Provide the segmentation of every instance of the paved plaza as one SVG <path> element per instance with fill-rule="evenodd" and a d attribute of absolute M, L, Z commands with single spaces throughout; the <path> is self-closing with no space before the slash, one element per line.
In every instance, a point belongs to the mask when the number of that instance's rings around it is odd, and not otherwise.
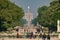
<path fill-rule="evenodd" d="M 3 38 L 5 39 L 0 38 L 0 40 L 42 40 L 42 38 L 37 38 L 33 39 L 32 37 L 32 39 L 26 38 Z M 54 37 L 55 38 L 51 38 L 51 40 L 58 40 L 58 38 Z M 46 38 L 46 40 L 47 40 L 47 39 Z"/>

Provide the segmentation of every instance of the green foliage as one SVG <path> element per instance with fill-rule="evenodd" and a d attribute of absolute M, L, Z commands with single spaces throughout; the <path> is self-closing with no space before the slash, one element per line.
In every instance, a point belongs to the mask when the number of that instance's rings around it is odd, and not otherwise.
<path fill-rule="evenodd" d="M 22 8 L 21 8 L 7 0 L 0 0 L 0 31 L 2 31 L 5 27 L 6 30 L 10 28 L 12 28 L 16 26 L 17 26 L 21 25 L 18 23 L 20 23 L 20 19 L 24 16 L 24 12 L 23 12 Z"/>
<path fill-rule="evenodd" d="M 27 19 L 22 19 L 24 18 L 20 19 L 20 26 L 23 27 L 24 25 L 24 23 L 25 25 L 27 21 L 25 20 Z"/>
<path fill-rule="evenodd" d="M 36 27 L 37 23 L 37 18 L 34 18 L 32 21 L 32 25 L 33 23 Z"/>
<path fill-rule="evenodd" d="M 54 1 L 52 2 L 51 2 L 49 7 L 44 6 L 39 8 L 38 10 L 38 14 L 39 14 L 37 18 L 39 23 L 44 26 L 49 28 L 49 29 L 53 31 L 57 29 L 57 20 L 60 19 L 59 15 L 60 17 L 60 6 L 59 1 Z"/>

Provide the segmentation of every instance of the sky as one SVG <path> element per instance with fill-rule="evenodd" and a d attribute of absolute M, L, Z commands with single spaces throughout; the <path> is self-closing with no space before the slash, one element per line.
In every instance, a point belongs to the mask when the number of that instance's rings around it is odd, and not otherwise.
<path fill-rule="evenodd" d="M 49 6 L 51 4 L 48 4 L 54 0 L 9 0 L 14 3 L 18 6 L 22 8 L 24 11 L 24 13 L 26 13 L 28 9 L 28 6 L 30 6 L 30 11 L 33 15 L 33 17 L 36 17 L 38 15 L 37 11 L 39 7 L 45 6 Z"/>

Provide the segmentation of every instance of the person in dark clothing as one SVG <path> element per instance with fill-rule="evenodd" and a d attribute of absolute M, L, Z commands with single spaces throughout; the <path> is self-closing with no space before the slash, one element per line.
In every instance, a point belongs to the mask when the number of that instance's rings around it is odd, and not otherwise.
<path fill-rule="evenodd" d="M 19 38 L 19 33 L 17 33 L 17 38 Z"/>
<path fill-rule="evenodd" d="M 46 35 L 45 32 L 42 36 L 42 40 L 45 40 L 46 39 Z"/>
<path fill-rule="evenodd" d="M 50 40 L 50 35 L 48 33 L 47 38 L 47 40 Z"/>
<path fill-rule="evenodd" d="M 37 32 L 40 33 L 40 29 L 38 28 L 37 27 Z"/>
<path fill-rule="evenodd" d="M 41 38 L 42 37 L 42 33 L 40 33 L 39 37 Z"/>
<path fill-rule="evenodd" d="M 33 32 L 30 33 L 30 38 L 33 38 Z"/>

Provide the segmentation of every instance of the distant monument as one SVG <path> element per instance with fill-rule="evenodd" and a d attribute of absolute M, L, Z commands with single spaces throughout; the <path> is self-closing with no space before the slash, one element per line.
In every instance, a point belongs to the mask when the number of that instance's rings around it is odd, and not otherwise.
<path fill-rule="evenodd" d="M 30 11 L 30 7 L 28 5 L 28 9 L 26 13 L 25 14 L 25 18 L 27 22 L 26 24 L 26 28 L 29 32 L 30 30 L 29 31 L 30 27 L 32 27 L 31 21 L 33 20 L 33 15 Z"/>
<path fill-rule="evenodd" d="M 60 32 L 60 20 L 58 20 L 57 23 L 57 32 Z"/>
<path fill-rule="evenodd" d="M 30 14 L 30 7 L 28 5 L 28 10 L 26 14 L 25 13 L 25 18 L 27 22 L 27 23 L 28 28 L 31 24 L 32 19 L 33 21 L 33 16 L 31 12 Z"/>

